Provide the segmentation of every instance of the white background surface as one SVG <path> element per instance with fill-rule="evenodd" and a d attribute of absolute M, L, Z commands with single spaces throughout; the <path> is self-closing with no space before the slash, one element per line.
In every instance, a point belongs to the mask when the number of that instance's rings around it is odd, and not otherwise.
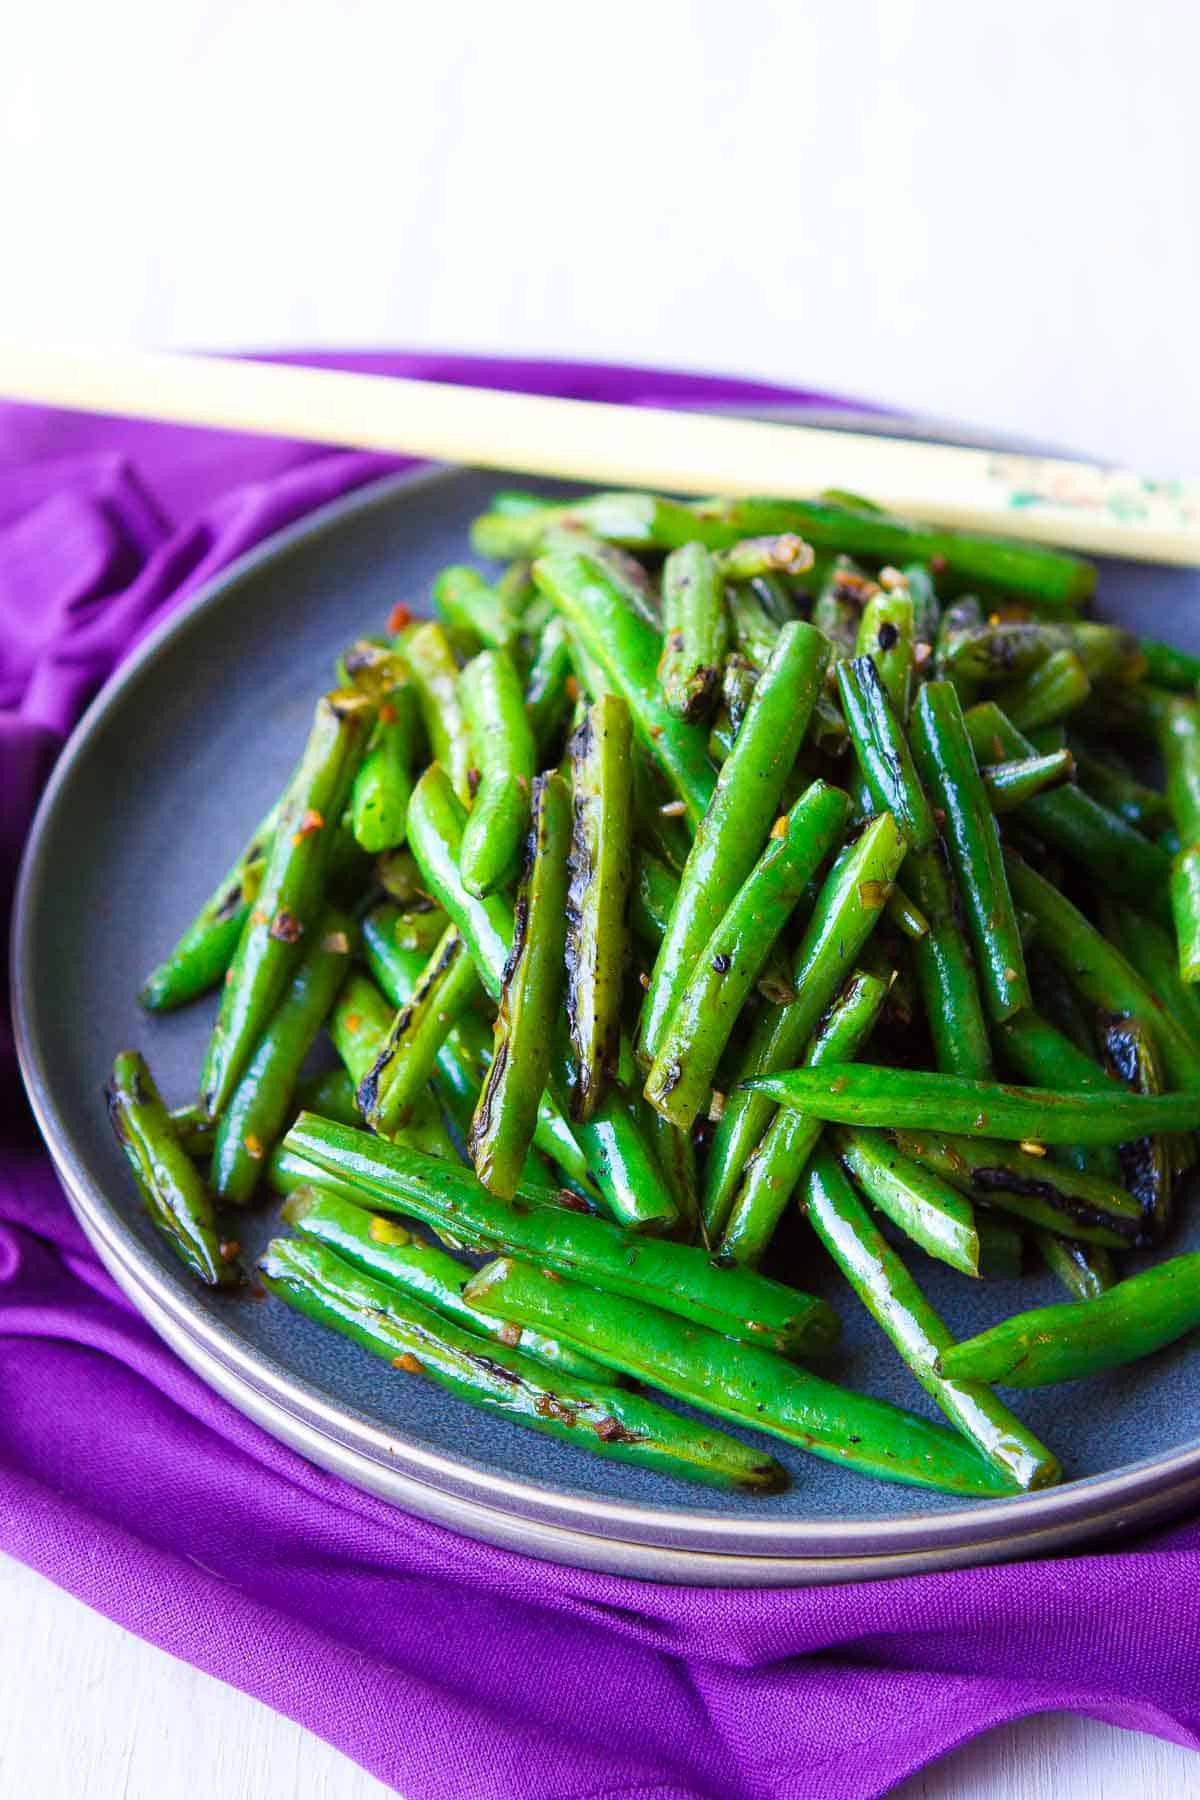
<path fill-rule="evenodd" d="M 1200 473 L 1194 418 L 1200 387 L 1197 80 L 1200 12 L 1191 2 L 1081 5 L 1042 0 L 843 3 L 611 0 L 600 6 L 292 0 L 63 0 L 0 11 L 0 331 L 182 345 L 402 344 L 586 355 L 726 369 L 833 388 L 1056 440 L 1165 474 Z M 333 1752 L 244 1698 L 129 1638 L 13 1564 L 0 1571 L 0 1794 L 52 1800 L 274 1800 L 277 1795 L 362 1800 L 383 1790 Z M 1200 1795 L 1200 1758 L 1080 1720 L 1031 1721 L 961 1751 L 905 1794 L 1069 1799 Z"/>

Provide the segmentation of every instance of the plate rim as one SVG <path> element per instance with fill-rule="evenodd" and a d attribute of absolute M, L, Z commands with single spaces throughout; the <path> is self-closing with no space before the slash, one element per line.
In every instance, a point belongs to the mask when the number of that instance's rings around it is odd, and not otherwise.
<path fill-rule="evenodd" d="M 208 1316 L 195 1298 L 160 1268 L 87 1172 L 58 1111 L 33 1019 L 32 927 L 48 838 L 58 799 L 106 718 L 167 642 L 175 640 L 230 591 L 284 554 L 416 489 L 452 484 L 468 470 L 422 466 L 380 476 L 305 515 L 242 554 L 151 629 L 96 693 L 66 741 L 39 801 L 24 847 L 15 887 L 10 940 L 10 998 L 18 1065 L 34 1117 L 74 1212 L 111 1275 L 162 1336 L 162 1318 L 211 1359 L 215 1339 L 243 1387 L 287 1419 L 321 1432 L 320 1415 L 342 1414 L 342 1429 L 335 1441 L 441 1498 L 451 1491 L 482 1510 L 489 1504 L 471 1493 L 481 1489 L 503 1502 L 503 1513 L 579 1535 L 587 1567 L 612 1567 L 605 1550 L 636 1551 L 648 1566 L 623 1572 L 655 1574 L 655 1560 L 694 1558 L 705 1564 L 705 1584 L 721 1580 L 707 1565 L 722 1561 L 786 1563 L 795 1581 L 847 1580 L 1005 1555 L 1007 1543 L 1032 1536 L 1058 1546 L 1128 1522 L 1132 1512 L 1140 1525 L 1185 1505 L 1200 1489 L 1200 1437 L 1175 1450 L 1044 1490 L 903 1518 L 864 1516 L 804 1521 L 756 1520 L 614 1501 L 500 1474 L 370 1425 Z M 407 1494 L 393 1503 L 421 1511 L 420 1498 Z M 846 1566 L 836 1576 L 817 1572 L 833 1560 Z M 479 1522 L 467 1519 L 460 1528 L 487 1537 Z"/>

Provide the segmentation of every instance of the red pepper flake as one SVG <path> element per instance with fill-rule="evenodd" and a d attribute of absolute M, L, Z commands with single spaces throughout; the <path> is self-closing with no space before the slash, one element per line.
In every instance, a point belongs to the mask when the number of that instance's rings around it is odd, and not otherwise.
<path fill-rule="evenodd" d="M 663 735 L 663 728 L 660 724 L 650 727 L 649 735 L 656 741 Z"/>
<path fill-rule="evenodd" d="M 226 970 L 224 977 L 224 984 L 226 987 L 231 986 L 235 979 L 235 973 L 232 967 Z"/>
<path fill-rule="evenodd" d="M 935 807 L 932 809 L 935 822 L 939 830 L 944 828 L 946 821 L 946 813 L 945 808 Z"/>
<path fill-rule="evenodd" d="M 467 779 L 469 795 L 473 799 L 477 793 L 481 782 L 481 771 L 477 768 L 472 767 L 467 770 Z"/>
<path fill-rule="evenodd" d="M 421 1374 L 422 1364 L 411 1354 L 406 1352 L 392 1360 L 392 1367 L 411 1374 Z"/>
<path fill-rule="evenodd" d="M 556 1283 L 561 1282 L 561 1277 L 557 1272 L 543 1267 L 540 1272 L 544 1279 Z"/>
<path fill-rule="evenodd" d="M 270 925 L 270 936 L 275 940 L 292 944 L 298 942 L 304 933 L 304 924 L 287 910 L 281 908 Z"/>
<path fill-rule="evenodd" d="M 762 1321 L 754 1320 L 747 1321 L 748 1328 L 753 1332 L 762 1333 L 766 1332 L 768 1328 Z"/>
<path fill-rule="evenodd" d="M 974 1127 L 976 1131 L 981 1133 L 986 1130 L 987 1122 L 987 1114 L 981 1110 L 976 1116 L 974 1123 Z"/>
<path fill-rule="evenodd" d="M 573 702 L 578 699 L 580 690 L 577 678 L 572 674 L 567 676 L 565 683 L 565 688 L 568 698 Z"/>
<path fill-rule="evenodd" d="M 356 1012 L 345 1015 L 343 1022 L 346 1030 L 353 1035 L 358 1033 L 362 1024 L 362 1016 Z"/>
<path fill-rule="evenodd" d="M 243 1137 L 243 1145 L 249 1156 L 255 1160 L 261 1160 L 264 1154 L 263 1145 L 260 1138 L 251 1132 Z"/>
<path fill-rule="evenodd" d="M 848 1078 L 845 1076 L 839 1076 L 830 1082 L 829 1087 L 830 1093 L 834 1095 L 838 1094 L 845 1090 L 848 1084 Z"/>
<path fill-rule="evenodd" d="M 240 1241 L 235 1239 L 221 1241 L 218 1247 L 221 1260 L 227 1263 L 235 1260 L 240 1253 L 241 1249 Z"/>
<path fill-rule="evenodd" d="M 409 606 L 399 601 L 390 610 L 387 621 L 387 630 L 390 635 L 395 635 L 401 633 L 411 622 L 412 616 Z"/>
<path fill-rule="evenodd" d="M 947 562 L 945 556 L 939 553 L 936 553 L 930 557 L 930 566 L 931 572 L 935 575 L 944 574 L 947 567 Z"/>
<path fill-rule="evenodd" d="M 380 704 L 378 712 L 378 719 L 380 724 L 390 724 L 395 722 L 397 715 L 395 706 L 389 701 L 385 701 Z"/>
<path fill-rule="evenodd" d="M 292 844 L 299 844 L 307 837 L 321 830 L 324 824 L 323 815 L 315 809 L 309 808 L 304 812 L 297 830 L 293 833 Z"/>
<path fill-rule="evenodd" d="M 518 773 L 515 777 L 516 784 L 522 794 L 528 794 L 530 787 L 529 779 L 523 773 Z"/>

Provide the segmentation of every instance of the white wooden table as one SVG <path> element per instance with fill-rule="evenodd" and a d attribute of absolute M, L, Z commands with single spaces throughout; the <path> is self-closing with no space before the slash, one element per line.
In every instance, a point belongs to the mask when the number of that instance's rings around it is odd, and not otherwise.
<path fill-rule="evenodd" d="M 610 0 L 587 15 L 553 0 L 411 8 L 386 0 L 175 0 L 109 0 L 101 7 L 10 7 L 0 65 L 0 217 L 4 246 L 0 330 L 189 345 L 410 344 L 597 356 L 736 370 L 853 392 L 1136 461 L 1150 473 L 1197 472 L 1200 258 L 1193 216 L 1200 127 L 1195 91 L 1200 14 L 1187 0 L 1093 0 L 845 0 L 835 8 L 717 0 Z M 264 1800 L 296 1795 L 357 1800 L 383 1790 L 330 1750 L 231 1690 L 140 1644 L 20 1568 L 0 1569 L 0 1793 L 49 1800 Z M 1200 1758 L 1093 1724 L 1052 1717 L 995 1733 L 908 1786 L 907 1794 L 1073 1799 L 1200 1795 Z"/>

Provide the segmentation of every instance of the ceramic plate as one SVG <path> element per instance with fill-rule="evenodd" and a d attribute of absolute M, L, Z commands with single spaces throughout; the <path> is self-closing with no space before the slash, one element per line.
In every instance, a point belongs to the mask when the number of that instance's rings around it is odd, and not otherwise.
<path fill-rule="evenodd" d="M 107 1122 L 101 1089 L 115 1050 L 130 1044 L 144 1051 L 171 1101 L 193 1094 L 213 1010 L 207 1002 L 162 1019 L 143 1015 L 134 998 L 146 970 L 168 947 L 281 786 L 305 737 L 313 704 L 348 638 L 380 628 L 395 600 L 423 611 L 433 573 L 465 555 L 467 526 L 498 482 L 491 476 L 453 470 L 390 480 L 328 508 L 248 556 L 149 640 L 91 707 L 60 760 L 39 812 L 22 869 L 15 923 L 15 1010 L 22 1063 L 34 1108 L 73 1206 L 106 1264 L 153 1325 L 212 1386 L 300 1452 L 375 1493 L 467 1533 L 560 1560 L 667 1580 L 747 1584 L 827 1581 L 1016 1555 L 1159 1518 L 1200 1493 L 1200 1443 L 1195 1436 L 1200 1340 L 1094 1382 L 1023 1395 L 1020 1412 L 1060 1455 L 1072 1479 L 1058 1491 L 977 1504 L 866 1480 L 773 1443 L 793 1480 L 786 1494 L 760 1499 L 721 1494 L 601 1461 L 481 1415 L 426 1385 L 398 1379 L 388 1367 L 271 1300 L 197 1293 L 147 1223 Z M 797 1222 L 781 1251 L 795 1280 L 832 1298 L 846 1327 L 832 1373 L 851 1384 L 928 1411 L 916 1383 Z M 1102 577 L 1103 612 L 1200 648 L 1200 583 L 1193 574 L 1112 567 Z M 1049 1277 L 973 1285 L 914 1252 L 913 1268 L 934 1302 L 964 1336 L 1009 1311 L 1058 1297 Z M 248 1215 L 240 1235 L 251 1257 L 273 1232 L 272 1206 Z"/>

